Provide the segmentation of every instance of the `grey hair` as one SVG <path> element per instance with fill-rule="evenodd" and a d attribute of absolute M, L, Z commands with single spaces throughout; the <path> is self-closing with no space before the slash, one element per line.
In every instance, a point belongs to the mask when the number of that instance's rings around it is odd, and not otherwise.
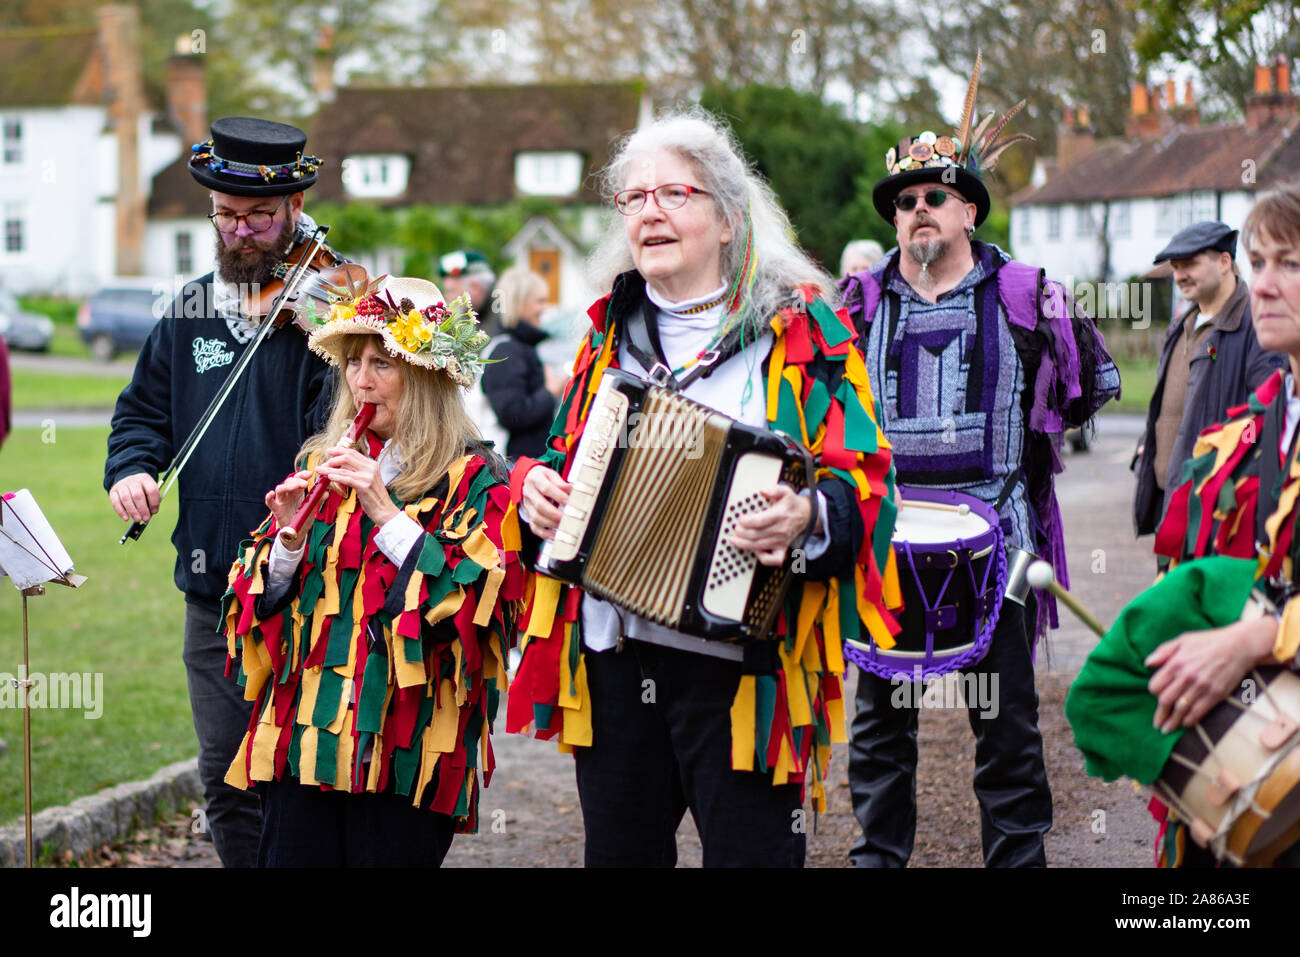
<path fill-rule="evenodd" d="M 842 252 L 840 263 L 840 276 L 847 275 L 847 265 L 850 259 L 856 257 L 868 259 L 872 264 L 884 257 L 884 250 L 880 243 L 874 240 L 858 239 L 847 243 Z"/>
<path fill-rule="evenodd" d="M 744 263 L 746 214 L 751 222 L 756 279 L 738 309 L 756 333 L 763 331 L 777 311 L 799 302 L 795 289 L 810 283 L 834 307 L 839 300 L 831 277 L 794 243 L 791 223 L 772 191 L 744 157 L 735 136 L 722 120 L 699 107 L 669 111 L 626 137 L 601 175 L 601 193 L 612 206 L 613 194 L 624 188 L 634 163 L 658 151 L 673 152 L 692 167 L 700 188 L 710 194 L 720 220 L 730 228 L 733 239 L 722 247 L 720 265 L 723 283 L 731 284 Z M 594 289 L 609 290 L 618 275 L 635 267 L 622 216 L 615 214 L 587 261 L 588 274 Z"/>

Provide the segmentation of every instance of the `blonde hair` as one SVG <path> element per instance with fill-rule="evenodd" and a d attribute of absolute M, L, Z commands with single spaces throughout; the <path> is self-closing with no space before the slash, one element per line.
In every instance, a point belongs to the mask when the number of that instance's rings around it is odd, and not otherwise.
<path fill-rule="evenodd" d="M 500 327 L 507 329 L 512 328 L 518 324 L 526 300 L 536 288 L 540 287 L 544 291 L 549 291 L 546 281 L 542 276 L 528 269 L 513 267 L 504 272 L 497 283 L 496 290 L 500 297 Z"/>
<path fill-rule="evenodd" d="M 432 488 L 466 452 L 467 445 L 478 442 L 480 436 L 464 407 L 460 387 L 445 374 L 394 358 L 393 362 L 399 368 L 403 388 L 397 411 L 393 440 L 400 453 L 403 469 L 389 486 L 402 502 L 413 501 Z M 360 354 L 367 341 L 372 341 L 377 350 L 384 351 L 383 340 L 377 336 L 353 335 L 343 343 L 333 409 L 324 430 L 308 439 L 299 452 L 299 462 L 305 462 L 307 456 L 336 445 L 359 410 L 346 380 L 347 359 Z M 480 447 L 475 452 L 488 458 L 487 450 Z"/>

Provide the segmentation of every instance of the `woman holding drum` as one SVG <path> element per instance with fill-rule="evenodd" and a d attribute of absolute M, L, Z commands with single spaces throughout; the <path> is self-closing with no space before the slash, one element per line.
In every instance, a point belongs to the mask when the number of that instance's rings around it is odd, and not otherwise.
<path fill-rule="evenodd" d="M 511 685 L 507 729 L 534 731 L 574 752 L 589 866 L 672 866 L 676 860 L 675 832 L 687 808 L 693 813 L 703 844 L 704 865 L 801 866 L 804 858 L 803 785 L 811 777 L 813 802 L 819 807 L 830 742 L 843 739 L 841 635 L 871 628 L 881 642 L 891 642 L 882 598 L 892 523 L 892 470 L 887 446 L 874 421 L 875 401 L 844 316 L 832 310 L 832 280 L 789 240 L 789 222 L 725 128 L 706 112 L 664 116 L 626 139 L 605 174 L 606 191 L 619 215 L 591 260 L 596 287 L 612 290 L 589 310 L 592 319 L 542 461 L 521 460 L 512 474 L 528 563 L 543 540 L 552 543 L 578 481 L 569 472 L 603 374 L 614 368 L 644 376 L 750 427 L 785 432 L 816 458 L 816 487 L 807 495 L 773 483 L 727 541 L 768 567 L 790 562 L 795 577 L 774 640 L 708 641 L 657 625 L 540 573 L 530 581 L 522 662 Z"/>
<path fill-rule="evenodd" d="M 271 514 L 234 563 L 223 614 L 231 657 L 254 708 L 252 724 L 227 774 L 228 784 L 259 789 L 263 805 L 260 867 L 439 866 L 456 831 L 475 831 L 480 775 L 487 784 L 494 764 L 488 738 L 504 677 L 522 579 L 514 556 L 501 549 L 501 520 L 509 504 L 504 463 L 482 446 L 462 404 L 462 388 L 473 383 L 488 336 L 479 331 L 466 299 L 446 307 L 437 288 L 426 280 L 386 278 L 335 303 L 309 336 L 309 347 L 339 369 L 332 417 L 324 432 L 308 440 L 299 456 L 307 464 L 265 496 Z M 316 505 L 302 507 L 308 485 L 329 490 Z"/>
<path fill-rule="evenodd" d="M 1180 566 L 1130 606 L 1092 657 L 1072 689 L 1067 712 L 1093 773 L 1128 774 L 1148 784 L 1159 769 L 1157 818 L 1164 818 L 1166 802 L 1184 808 L 1183 816 L 1171 811 L 1158 839 L 1157 856 L 1161 866 L 1193 866 L 1213 861 L 1187 837 L 1211 844 L 1215 857 L 1270 861 L 1298 837 L 1280 817 L 1300 820 L 1300 776 L 1290 771 L 1300 704 L 1289 696 L 1290 675 L 1275 682 L 1266 665 L 1294 668 L 1300 644 L 1300 602 L 1289 601 L 1299 574 L 1300 542 L 1295 535 L 1300 485 L 1296 437 L 1300 414 L 1300 181 L 1261 194 L 1245 221 L 1242 235 L 1252 268 L 1251 317 L 1262 348 L 1287 354 L 1290 366 L 1269 378 L 1235 417 L 1203 431 L 1183 472 L 1191 478 L 1173 492 L 1156 540 L 1157 555 Z M 1249 704 L 1264 695 L 1265 721 L 1240 716 L 1234 735 L 1247 735 L 1231 749 L 1252 750 L 1262 741 L 1259 766 L 1253 773 L 1231 768 L 1233 755 L 1200 755 L 1228 733 L 1218 726 L 1244 710 L 1225 700 L 1232 692 Z M 1245 831 L 1220 812 L 1238 794 L 1246 806 L 1255 787 L 1255 803 L 1275 810 L 1266 841 L 1252 833 L 1259 824 L 1246 812 Z M 1242 605 L 1253 578 L 1257 590 L 1279 610 L 1243 614 Z M 1186 781 L 1208 780 L 1209 802 L 1204 808 L 1190 803 Z M 1134 757 L 1112 763 L 1114 752 L 1121 738 Z M 1244 560 L 1200 568 L 1206 555 Z M 1156 699 L 1130 690 L 1137 677 Z M 1198 753 L 1191 762 L 1181 753 L 1190 747 Z"/>

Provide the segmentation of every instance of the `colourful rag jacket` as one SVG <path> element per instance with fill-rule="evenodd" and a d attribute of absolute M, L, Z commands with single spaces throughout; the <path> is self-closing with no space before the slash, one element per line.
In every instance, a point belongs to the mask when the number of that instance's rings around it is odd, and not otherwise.
<path fill-rule="evenodd" d="M 495 764 L 489 734 L 506 680 L 506 663 L 524 579 L 515 554 L 501 550 L 501 522 L 508 506 L 508 487 L 477 454 L 465 454 L 433 489 L 411 503 L 394 502 L 426 530 L 400 569 L 375 544 L 376 527 L 360 506 L 354 490 L 328 492 L 309 533 L 307 549 L 284 607 L 265 608 L 266 557 L 279 529 L 273 515 L 247 540 L 231 570 L 222 612 L 231 663 L 254 706 L 249 728 L 225 780 L 236 787 L 292 777 L 304 784 L 356 793 L 395 790 L 416 804 L 456 818 L 458 831 L 476 831 L 479 771 L 487 787 Z M 367 432 L 372 457 L 382 445 Z"/>
<path fill-rule="evenodd" d="M 889 445 L 878 425 L 879 413 L 845 313 L 834 311 L 810 290 L 801 290 L 806 309 L 785 309 L 771 321 L 776 340 L 764 362 L 767 424 L 800 440 L 815 456 L 818 480 L 837 477 L 852 487 L 866 533 L 854 565 L 854 579 L 803 580 L 792 585 L 779 621 L 778 667 L 768 674 L 742 674 L 731 710 L 732 767 L 736 770 L 774 772 L 773 784 L 804 783 L 807 769 L 812 766 L 815 806 L 824 808 L 823 777 L 832 742 L 845 742 L 842 641 L 868 632 L 882 647 L 891 647 L 898 626 L 887 609 L 901 605 L 892 548 L 894 478 Z M 525 587 L 526 608 L 520 620 L 524 656 L 511 684 L 506 730 L 557 739 L 561 751 L 592 744 L 591 712 L 580 629 L 581 590 L 541 574 L 529 573 Z M 616 367 L 625 314 L 611 309 L 611 301 L 626 302 L 626 284 L 645 284 L 636 274 L 624 274 L 614 291 L 589 309 L 592 326 L 579 349 L 572 378 L 558 410 L 547 452 L 539 462 L 521 458 L 512 474 L 512 502 L 505 526 L 506 548 L 524 547 L 516 511 L 528 469 L 540 463 L 566 475 L 603 371 Z"/>
<path fill-rule="evenodd" d="M 1278 443 L 1286 411 L 1285 372 L 1277 371 L 1260 385 L 1244 405 L 1229 409 L 1227 421 L 1203 429 L 1181 471 L 1182 483 L 1170 492 L 1165 514 L 1156 533 L 1155 551 L 1162 566 L 1199 566 L 1208 555 L 1251 560 L 1255 583 L 1272 579 L 1285 583 L 1296 580 L 1297 543 L 1293 536 L 1300 490 L 1300 462 L 1282 463 Z M 1181 867 L 1186 840 L 1186 823 L 1154 797 L 1150 809 L 1160 824 L 1157 842 L 1157 866 Z M 1283 608 L 1273 655 L 1278 662 L 1292 662 L 1300 648 L 1300 602 L 1288 601 Z M 1244 599 L 1237 595 L 1232 620 L 1239 616 Z M 1280 598 L 1275 588 L 1265 584 L 1265 590 Z M 1225 588 L 1220 577 L 1215 587 Z"/>

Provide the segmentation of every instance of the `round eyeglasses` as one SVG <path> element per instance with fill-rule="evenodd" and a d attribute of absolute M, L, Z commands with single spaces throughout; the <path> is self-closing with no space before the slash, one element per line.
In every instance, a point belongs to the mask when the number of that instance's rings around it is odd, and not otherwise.
<path fill-rule="evenodd" d="M 683 184 L 664 184 L 650 190 L 640 189 L 626 189 L 614 194 L 614 203 L 619 212 L 625 215 L 633 215 L 641 211 L 645 204 L 648 195 L 652 195 L 658 208 L 662 210 L 674 210 L 682 207 L 693 193 L 706 196 L 712 195 L 699 188 Z"/>
<path fill-rule="evenodd" d="M 207 215 L 217 230 L 222 233 L 235 233 L 238 229 L 238 224 L 242 219 L 251 232 L 262 232 L 270 228 L 276 215 L 289 199 L 289 193 L 275 209 L 269 212 L 265 211 L 255 211 L 244 214 L 238 214 L 223 212 L 215 212 Z"/>

